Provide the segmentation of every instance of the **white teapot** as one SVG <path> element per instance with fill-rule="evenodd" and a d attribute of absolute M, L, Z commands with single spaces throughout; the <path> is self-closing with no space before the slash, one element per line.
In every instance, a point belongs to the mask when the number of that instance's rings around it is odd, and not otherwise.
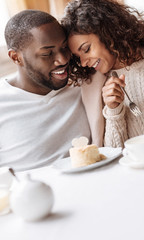
<path fill-rule="evenodd" d="M 36 221 L 41 219 L 47 216 L 51 211 L 54 201 L 54 196 L 51 187 L 44 183 L 39 181 L 33 180 L 31 179 L 29 175 L 27 175 L 23 181 L 19 181 L 16 185 L 12 191 L 10 198 L 10 206 L 12 211 L 19 216 L 28 221 Z"/>
<path fill-rule="evenodd" d="M 10 189 L 14 180 L 12 175 L 9 170 L 9 167 L 0 167 L 0 188 L 5 188 Z"/>

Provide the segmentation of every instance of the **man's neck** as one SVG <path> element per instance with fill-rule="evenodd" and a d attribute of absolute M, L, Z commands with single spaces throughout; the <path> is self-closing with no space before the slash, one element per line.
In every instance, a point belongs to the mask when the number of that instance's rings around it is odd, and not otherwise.
<path fill-rule="evenodd" d="M 28 80 L 27 82 L 23 81 L 21 76 L 18 74 L 14 76 L 13 76 L 7 80 L 9 84 L 13 86 L 21 89 L 25 91 L 40 95 L 44 95 L 48 94 L 51 90 L 51 89 L 41 87 L 36 84 L 33 83 L 32 85 Z"/>

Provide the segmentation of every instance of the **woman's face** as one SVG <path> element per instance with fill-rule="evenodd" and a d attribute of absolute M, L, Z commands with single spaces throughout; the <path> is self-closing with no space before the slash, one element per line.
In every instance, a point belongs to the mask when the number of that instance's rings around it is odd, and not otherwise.
<path fill-rule="evenodd" d="M 75 35 L 69 36 L 68 40 L 68 44 L 70 49 L 73 54 L 80 58 L 81 65 L 84 67 L 86 66 L 95 68 L 95 70 L 99 70 L 100 72 L 104 74 L 111 70 L 114 66 L 116 64 L 116 60 L 114 56 L 110 54 L 108 50 L 106 49 L 104 44 L 100 42 L 100 41 L 97 35 L 93 34 L 81 35 L 80 33 L 79 35 Z"/>

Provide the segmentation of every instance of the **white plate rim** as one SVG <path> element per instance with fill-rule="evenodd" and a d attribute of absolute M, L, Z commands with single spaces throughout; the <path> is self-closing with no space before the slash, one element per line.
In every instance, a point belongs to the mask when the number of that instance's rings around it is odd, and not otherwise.
<path fill-rule="evenodd" d="M 90 165 L 77 168 L 71 168 L 65 169 L 58 167 L 57 163 L 59 163 L 61 161 L 68 159 L 70 159 L 70 157 L 65 158 L 57 160 L 52 164 L 52 167 L 60 171 L 60 172 L 67 173 L 73 173 L 82 172 L 93 169 L 100 167 L 107 164 L 111 162 L 121 155 L 122 153 L 122 149 L 121 147 L 117 148 L 107 147 L 100 147 L 102 148 L 98 148 L 100 153 L 104 154 L 104 151 L 108 151 L 108 150 L 112 151 L 113 150 L 117 152 L 117 153 L 113 155 L 113 156 L 99 162 L 93 163 L 95 164 L 90 164 Z"/>

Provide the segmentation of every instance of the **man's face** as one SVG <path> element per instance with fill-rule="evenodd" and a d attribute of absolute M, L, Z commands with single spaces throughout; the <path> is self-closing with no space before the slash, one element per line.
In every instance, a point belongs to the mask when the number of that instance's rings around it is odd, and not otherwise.
<path fill-rule="evenodd" d="M 67 84 L 68 78 L 68 65 L 70 57 L 70 53 L 67 44 L 66 37 L 62 28 L 57 21 L 53 23 L 46 24 L 36 28 L 32 29 L 31 32 L 33 36 L 33 40 L 31 44 L 27 48 L 22 51 L 23 59 L 23 63 L 24 61 L 23 67 L 24 73 L 26 77 L 25 79 L 35 85 L 39 87 L 52 90 L 52 89 L 56 90 L 62 88 Z"/>

